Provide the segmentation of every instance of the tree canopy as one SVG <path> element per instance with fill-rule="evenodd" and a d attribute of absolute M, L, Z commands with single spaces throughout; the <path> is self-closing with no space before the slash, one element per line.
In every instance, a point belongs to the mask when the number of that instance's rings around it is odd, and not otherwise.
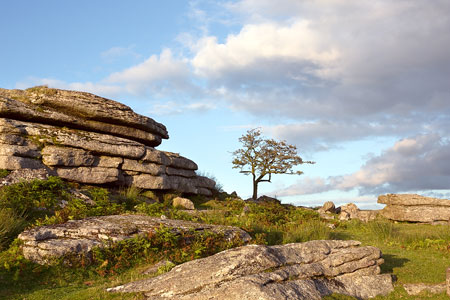
<path fill-rule="evenodd" d="M 291 145 L 284 141 L 277 141 L 273 139 L 267 139 L 261 136 L 261 130 L 257 128 L 249 130 L 243 136 L 239 138 L 239 142 L 242 144 L 242 148 L 237 150 L 232 153 L 233 157 L 233 168 L 240 169 L 240 172 L 247 175 L 251 174 L 253 178 L 253 199 L 257 198 L 258 183 L 263 182 L 271 182 L 272 174 L 294 174 L 299 175 L 303 173 L 302 171 L 294 171 L 295 166 L 306 163 L 311 164 L 315 162 L 305 161 L 297 154 L 297 149 L 295 145 Z"/>

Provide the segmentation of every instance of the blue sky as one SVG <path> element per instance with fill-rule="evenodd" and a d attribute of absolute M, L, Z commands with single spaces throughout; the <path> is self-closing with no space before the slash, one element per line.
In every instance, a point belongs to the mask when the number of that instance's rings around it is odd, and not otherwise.
<path fill-rule="evenodd" d="M 275 175 L 271 184 L 261 183 L 260 193 L 278 196 L 285 203 L 314 206 L 330 200 L 338 204 L 353 202 L 362 207 L 374 209 L 377 195 L 385 193 L 417 193 L 448 198 L 450 186 L 450 3 L 446 0 L 424 1 L 297 0 L 183 1 L 70 1 L 1 1 L 0 87 L 5 88 L 24 88 L 44 84 L 52 87 L 87 91 L 125 103 L 137 112 L 151 117 L 167 126 L 170 136 L 158 149 L 177 152 L 196 161 L 201 171 L 215 176 L 228 192 L 237 191 L 243 198 L 251 195 L 251 178 L 232 169 L 230 153 L 239 147 L 238 138 L 250 128 L 261 127 L 266 136 L 287 141 L 296 145 L 303 159 L 316 161 L 316 165 L 304 165 L 302 176 Z"/>

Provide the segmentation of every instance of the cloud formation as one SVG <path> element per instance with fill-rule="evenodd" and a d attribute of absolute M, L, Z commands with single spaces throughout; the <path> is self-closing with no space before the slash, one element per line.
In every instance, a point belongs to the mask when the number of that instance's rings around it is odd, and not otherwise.
<path fill-rule="evenodd" d="M 327 178 L 312 178 L 306 177 L 300 180 L 296 184 L 274 193 L 280 196 L 288 196 L 320 193 L 335 190 L 346 191 L 357 189 L 361 195 L 373 195 L 411 191 L 430 190 L 449 190 L 450 174 L 450 139 L 434 134 L 420 135 L 399 140 L 393 146 L 382 153 L 367 160 L 365 164 L 355 173 L 339 176 L 331 176 Z"/>

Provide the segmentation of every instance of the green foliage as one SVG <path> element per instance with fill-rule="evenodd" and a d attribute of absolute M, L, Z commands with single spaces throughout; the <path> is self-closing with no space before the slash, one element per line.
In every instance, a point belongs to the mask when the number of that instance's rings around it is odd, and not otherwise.
<path fill-rule="evenodd" d="M 242 245 L 242 241 L 238 240 L 229 242 L 225 240 L 223 235 L 206 231 L 201 233 L 195 232 L 188 232 L 181 235 L 166 227 L 161 226 L 156 232 L 150 233 L 146 236 L 137 236 L 133 238 L 115 243 L 111 247 L 105 248 L 95 248 L 92 253 L 92 257 L 86 258 L 72 258 L 71 265 L 84 266 L 84 263 L 89 259 L 93 269 L 102 276 L 115 274 L 133 266 L 137 263 L 141 262 L 152 263 L 165 259 L 172 261 L 177 264 L 185 262 L 190 260 L 208 256 L 226 249 Z M 170 264 L 157 272 L 167 271 L 171 269 L 174 265 Z"/>
<path fill-rule="evenodd" d="M 36 220 L 35 225 L 40 226 L 64 223 L 69 220 L 80 219 L 92 216 L 96 216 L 120 214 L 126 212 L 125 203 L 118 203 L 109 198 L 109 191 L 103 188 L 91 188 L 89 193 L 95 203 L 94 205 L 88 204 L 83 200 L 73 197 L 68 200 L 64 207 L 57 209 L 51 217 L 47 215 L 43 218 Z"/>
<path fill-rule="evenodd" d="M 135 211 L 139 213 L 151 216 L 157 217 L 161 217 L 163 215 L 170 219 L 179 219 L 183 220 L 196 221 L 196 219 L 192 216 L 171 206 L 164 203 L 155 202 L 150 204 L 148 203 L 142 203 L 135 206 Z"/>
<path fill-rule="evenodd" d="M 27 223 L 23 217 L 18 215 L 10 209 L 4 208 L 0 208 L 0 251 L 6 248 L 15 237 L 26 227 Z"/>
<path fill-rule="evenodd" d="M 253 199 L 257 199 L 257 187 L 260 182 L 271 182 L 271 178 L 272 174 L 295 174 L 299 175 L 304 172 L 298 171 L 294 171 L 294 167 L 306 163 L 312 164 L 315 162 L 305 161 L 297 154 L 297 149 L 295 145 L 291 145 L 284 141 L 278 141 L 271 139 L 266 139 L 261 136 L 261 131 L 258 127 L 247 131 L 248 132 L 238 139 L 243 148 L 237 150 L 232 153 L 233 159 L 233 168 L 240 169 L 240 172 L 247 175 L 251 173 L 253 181 Z"/>
<path fill-rule="evenodd" d="M 29 182 L 22 182 L 12 185 L 3 187 L 0 191 L 0 207 L 11 209 L 15 213 L 18 215 L 25 215 L 29 221 L 37 217 L 49 214 L 57 207 L 58 203 L 69 198 L 66 185 L 60 178 L 51 176 L 46 180 L 42 180 L 36 179 Z"/>
<path fill-rule="evenodd" d="M 0 178 L 3 178 L 9 175 L 10 173 L 10 171 L 5 169 L 0 169 Z"/>
<path fill-rule="evenodd" d="M 168 261 L 167 263 L 166 261 L 166 264 L 158 268 L 157 273 L 156 271 L 156 275 L 158 275 L 168 272 L 174 267 L 177 266 L 173 263 Z"/>

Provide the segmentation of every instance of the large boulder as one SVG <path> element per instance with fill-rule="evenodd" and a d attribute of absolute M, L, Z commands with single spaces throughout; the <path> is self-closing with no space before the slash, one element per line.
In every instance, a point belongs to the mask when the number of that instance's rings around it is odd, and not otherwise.
<path fill-rule="evenodd" d="M 340 211 L 339 218 L 339 220 L 343 221 L 353 219 L 358 219 L 364 222 L 369 222 L 367 221 L 375 220 L 379 213 L 379 210 L 361 210 L 353 203 L 349 203 L 347 204 L 342 206 L 337 209 Z"/>
<path fill-rule="evenodd" d="M 437 224 L 438 223 L 448 223 L 450 216 L 450 200 L 426 197 L 415 194 L 388 194 L 378 196 L 378 203 L 387 204 L 380 212 L 383 217 L 397 221 L 402 221 Z"/>
<path fill-rule="evenodd" d="M 244 231 L 236 227 L 215 225 L 201 224 L 187 221 L 179 220 L 164 219 L 140 215 L 113 215 L 109 216 L 91 217 L 80 220 L 72 220 L 62 224 L 38 227 L 22 232 L 18 238 L 23 241 L 23 253 L 26 258 L 40 264 L 45 264 L 50 263 L 55 259 L 71 254 L 79 255 L 82 254 L 89 254 L 93 247 L 107 247 L 111 242 L 115 242 L 132 238 L 138 235 L 143 235 L 147 236 L 149 232 L 154 233 L 162 226 L 166 227 L 176 234 L 193 231 L 197 232 L 209 231 L 223 234 L 225 239 L 229 240 L 240 239 L 244 242 L 250 241 L 250 236 Z"/>
<path fill-rule="evenodd" d="M 391 274 L 380 274 L 380 265 L 383 261 L 380 250 L 374 247 L 359 247 L 360 243 L 356 241 L 326 241 L 322 240 L 274 246 L 256 245 L 249 245 L 224 251 L 209 257 L 188 262 L 175 267 L 170 271 L 159 276 L 134 282 L 108 289 L 111 292 L 143 292 L 148 299 L 160 300 L 164 299 L 197 300 L 215 299 L 220 300 L 274 300 L 303 299 L 314 300 L 333 293 L 342 293 L 362 299 L 370 298 L 379 295 L 386 295 L 393 290 Z"/>
<path fill-rule="evenodd" d="M 42 86 L 24 90 L 12 90 L 0 89 L 0 117 L 5 117 L 28 121 L 36 121 L 47 124 L 53 124 L 91 131 L 100 132 L 137 140 L 150 146 L 156 146 L 160 144 L 162 138 L 168 138 L 168 134 L 164 125 L 156 122 L 152 119 L 135 113 L 127 106 L 117 102 L 88 93 L 53 89 Z"/>
<path fill-rule="evenodd" d="M 36 87 L 24 91 L 0 89 L 0 169 L 14 170 L 27 169 L 44 169 L 67 180 L 81 183 L 96 184 L 134 185 L 141 189 L 170 190 L 193 194 L 212 195 L 215 190 L 215 181 L 199 176 L 195 172 L 198 168 L 196 163 L 176 153 L 160 151 L 154 148 L 160 144 L 162 139 L 169 138 L 165 126 L 147 117 L 137 114 L 123 104 L 87 93 L 54 89 L 43 87 Z"/>

